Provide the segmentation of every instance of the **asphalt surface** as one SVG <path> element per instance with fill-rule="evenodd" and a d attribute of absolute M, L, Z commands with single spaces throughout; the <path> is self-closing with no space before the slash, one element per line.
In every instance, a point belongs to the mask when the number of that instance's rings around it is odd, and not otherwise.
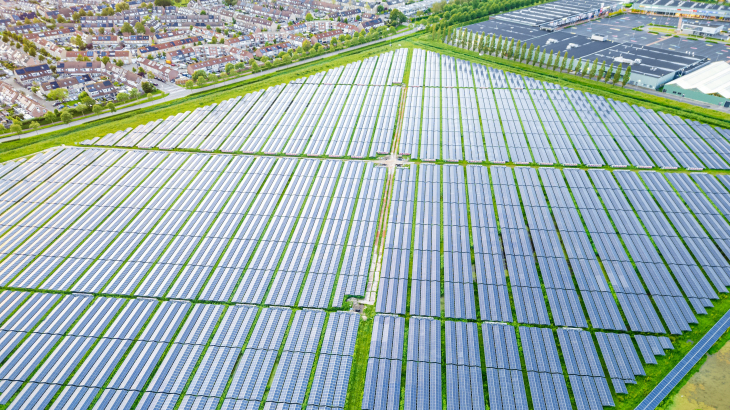
<path fill-rule="evenodd" d="M 705 42 L 705 41 L 648 33 L 652 28 L 648 23 L 676 27 L 679 19 L 675 17 L 667 17 L 633 14 L 625 14 L 620 16 L 592 21 L 565 29 L 569 33 L 587 36 L 594 34 L 600 34 L 606 36 L 612 41 L 652 47 L 709 58 L 713 61 L 730 61 L 730 46 L 724 44 Z M 643 25 L 643 31 L 632 30 Z M 685 18 L 685 22 L 691 21 Z"/>

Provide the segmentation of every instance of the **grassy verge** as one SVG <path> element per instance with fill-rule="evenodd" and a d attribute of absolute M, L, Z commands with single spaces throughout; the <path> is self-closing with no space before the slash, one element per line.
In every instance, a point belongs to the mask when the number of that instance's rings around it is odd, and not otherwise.
<path fill-rule="evenodd" d="M 375 313 L 375 306 L 371 305 L 366 308 L 364 312 L 367 319 L 360 322 L 357 337 L 350 380 L 350 385 L 346 399 L 345 410 L 360 410 L 365 386 L 365 379 L 367 368 L 368 359 Z"/>

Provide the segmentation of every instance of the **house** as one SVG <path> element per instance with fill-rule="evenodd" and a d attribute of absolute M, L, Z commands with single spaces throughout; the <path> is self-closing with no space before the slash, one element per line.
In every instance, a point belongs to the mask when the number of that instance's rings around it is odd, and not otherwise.
<path fill-rule="evenodd" d="M 167 53 L 167 60 L 173 63 L 178 63 L 187 62 L 196 57 L 196 51 L 192 48 L 187 48 L 176 50 L 171 51 Z"/>
<path fill-rule="evenodd" d="M 139 64 L 145 71 L 151 74 L 156 78 L 162 81 L 171 82 L 175 81 L 175 79 L 179 77 L 179 72 L 166 65 L 160 63 L 145 59 L 143 59 Z"/>
<path fill-rule="evenodd" d="M 89 75 L 84 75 L 82 76 L 70 77 L 47 82 L 41 84 L 39 91 L 42 95 L 47 95 L 51 91 L 60 88 L 64 88 L 68 90 L 69 94 L 69 99 L 76 95 L 84 88 L 84 84 L 93 81 Z"/>
<path fill-rule="evenodd" d="M 231 47 L 229 50 L 230 55 L 234 56 L 236 59 L 242 62 L 247 62 L 252 59 L 254 58 L 254 54 L 244 49 L 242 49 L 235 47 Z"/>
<path fill-rule="evenodd" d="M 150 36 L 146 35 L 125 35 L 123 38 L 124 45 L 143 46 L 152 44 Z"/>
<path fill-rule="evenodd" d="M 353 22 L 357 20 L 361 16 L 362 12 L 360 8 L 354 8 L 356 9 L 345 10 L 328 14 L 328 17 L 334 20 L 338 20 L 345 22 Z"/>
<path fill-rule="evenodd" d="M 260 57 L 265 56 L 271 58 L 277 56 L 280 52 L 284 51 L 285 52 L 292 48 L 296 48 L 292 43 L 288 42 L 279 43 L 269 46 L 260 48 L 254 52 L 255 56 Z"/>
<path fill-rule="evenodd" d="M 152 38 L 153 38 L 154 44 L 157 44 L 167 42 L 184 39 L 184 38 L 188 37 L 189 33 L 185 31 L 171 31 L 169 32 L 159 32 L 154 34 Z"/>
<path fill-rule="evenodd" d="M 111 47 L 116 46 L 120 43 L 120 38 L 115 35 L 98 35 L 91 37 L 91 43 L 93 46 L 106 47 Z"/>
<path fill-rule="evenodd" d="M 17 112 L 21 113 L 27 118 L 39 118 L 46 114 L 47 110 L 39 103 L 34 100 L 29 96 L 23 93 L 17 91 L 7 83 L 0 81 L 0 101 L 11 106 L 15 106 Z"/>
<path fill-rule="evenodd" d="M 102 81 L 86 83 L 84 85 L 85 90 L 92 99 L 99 101 L 103 100 L 106 101 L 113 101 L 116 97 L 118 91 L 111 81 L 107 80 Z"/>
<path fill-rule="evenodd" d="M 177 40 L 173 41 L 149 46 L 142 47 L 137 50 L 137 54 L 143 57 L 149 55 L 153 55 L 159 53 L 172 51 L 184 48 L 191 47 L 197 42 L 202 42 L 203 38 L 199 36 L 194 37 L 189 37 L 181 40 Z"/>
<path fill-rule="evenodd" d="M 63 48 L 52 42 L 45 39 L 39 39 L 34 41 L 37 46 L 46 50 L 50 55 L 59 59 L 64 59 L 67 51 Z"/>
<path fill-rule="evenodd" d="M 78 34 L 82 34 L 77 32 L 74 28 L 62 28 L 60 29 L 46 31 L 35 33 L 24 34 L 24 37 L 31 41 L 34 41 L 38 39 L 43 39 L 51 41 L 67 41 Z"/>
<path fill-rule="evenodd" d="M 261 18 L 252 16 L 242 15 L 239 20 L 238 18 L 236 23 L 248 23 L 253 25 L 262 29 L 272 30 L 276 29 L 277 24 L 276 22 Z"/>
<path fill-rule="evenodd" d="M 107 74 L 105 67 L 101 61 L 66 61 L 58 64 L 56 70 L 56 74 L 67 75 L 89 74 L 93 78 Z"/>
<path fill-rule="evenodd" d="M 385 25 L 381 18 L 376 18 L 378 19 L 367 20 L 369 21 L 363 21 L 357 26 L 359 30 L 363 30 L 370 31 L 374 29 Z"/>
<path fill-rule="evenodd" d="M 326 32 L 319 33 L 312 37 L 311 41 L 312 43 L 317 42 L 324 44 L 329 44 L 333 38 L 336 38 L 345 33 L 341 30 L 334 30 Z"/>
<path fill-rule="evenodd" d="M 25 86 L 31 85 L 35 82 L 40 83 L 51 80 L 53 77 L 53 73 L 48 64 L 42 64 L 16 69 L 15 72 L 19 83 Z"/>
<path fill-rule="evenodd" d="M 125 69 L 117 66 L 110 61 L 105 66 L 110 78 L 117 82 L 133 88 L 141 89 L 141 83 L 143 82 L 143 78 L 135 73 Z"/>
<path fill-rule="evenodd" d="M 192 76 L 194 72 L 199 70 L 203 70 L 210 73 L 213 72 L 220 72 L 224 71 L 226 65 L 230 63 L 235 64 L 238 60 L 234 57 L 228 54 L 228 56 L 210 59 L 202 62 L 191 64 L 187 66 L 187 70 L 188 74 Z"/>
<path fill-rule="evenodd" d="M 300 24 L 295 24 L 285 27 L 282 28 L 281 31 L 286 34 L 292 35 L 297 34 L 307 33 L 310 31 L 305 23 L 298 23 Z"/>
<path fill-rule="evenodd" d="M 255 43 L 256 40 L 253 36 L 246 35 L 242 36 L 229 38 L 224 41 L 224 45 L 228 46 L 241 47 L 252 47 Z"/>

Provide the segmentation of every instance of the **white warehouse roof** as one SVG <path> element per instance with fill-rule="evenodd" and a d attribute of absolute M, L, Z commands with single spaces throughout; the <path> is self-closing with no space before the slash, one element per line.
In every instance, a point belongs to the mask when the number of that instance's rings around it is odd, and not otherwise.
<path fill-rule="evenodd" d="M 718 61 L 698 70 L 674 80 L 667 85 L 675 85 L 684 89 L 697 89 L 705 94 L 711 94 L 716 93 L 726 98 L 730 98 L 730 65 L 723 61 Z"/>

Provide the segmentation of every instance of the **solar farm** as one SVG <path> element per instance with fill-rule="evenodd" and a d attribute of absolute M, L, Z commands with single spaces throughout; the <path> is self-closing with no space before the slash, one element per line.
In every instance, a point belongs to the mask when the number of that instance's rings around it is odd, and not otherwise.
<path fill-rule="evenodd" d="M 598 409 L 615 406 L 709 312 L 725 301 L 730 285 L 730 153 L 730 131 L 425 50 L 403 48 L 188 112 L 87 140 L 76 146 L 61 146 L 0 164 L 0 409 L 220 409 L 231 410 L 442 409 Z"/>

